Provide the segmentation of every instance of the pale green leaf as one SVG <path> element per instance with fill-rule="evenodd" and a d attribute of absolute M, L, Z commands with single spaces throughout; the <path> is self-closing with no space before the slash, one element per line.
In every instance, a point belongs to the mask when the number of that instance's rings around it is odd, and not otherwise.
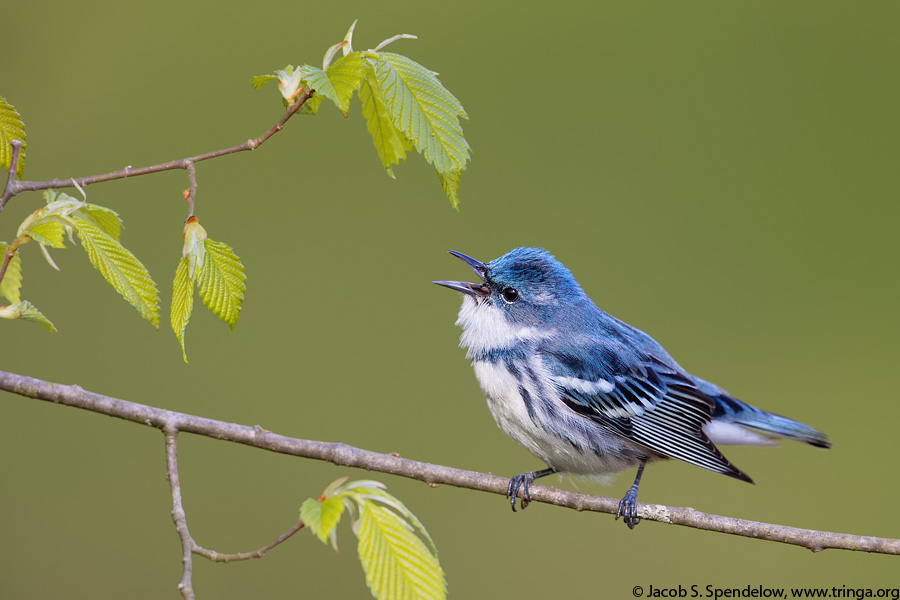
<path fill-rule="evenodd" d="M 345 500 L 341 497 L 326 497 L 322 501 L 312 498 L 305 500 L 300 509 L 300 517 L 308 528 L 324 543 L 328 543 L 332 538 L 345 507 Z"/>
<path fill-rule="evenodd" d="M 36 307 L 26 300 L 13 304 L 9 306 L 0 308 L 0 318 L 13 319 L 19 319 L 37 323 L 43 326 L 51 333 L 57 331 L 55 327 Z"/>
<path fill-rule="evenodd" d="M 158 291 L 146 268 L 135 256 L 93 221 L 74 216 L 69 221 L 75 228 L 83 246 L 91 262 L 113 288 L 118 292 L 146 319 L 155 327 L 159 327 L 158 302 Z"/>
<path fill-rule="evenodd" d="M 183 232 L 183 256 L 188 260 L 188 276 L 193 280 L 197 278 L 204 264 L 206 252 L 205 243 L 208 236 L 206 230 L 200 224 L 198 219 L 194 216 L 187 219 Z"/>
<path fill-rule="evenodd" d="M 469 157 L 469 147 L 464 137 L 458 118 L 467 116 L 460 103 L 437 79 L 432 72 L 415 62 L 398 54 L 381 52 L 375 62 L 376 80 L 386 108 L 391 115 L 393 123 L 416 147 L 440 174 L 464 170 Z"/>
<path fill-rule="evenodd" d="M 116 240 L 120 239 L 122 224 L 121 218 L 118 213 L 108 208 L 92 204 L 86 204 L 79 209 L 81 216 L 85 216 L 91 220 L 99 227 Z"/>
<path fill-rule="evenodd" d="M 358 493 L 359 497 L 383 503 L 394 509 L 403 517 L 407 520 L 411 531 L 417 531 L 427 542 L 434 554 L 437 555 L 437 549 L 432 538 L 416 515 L 406 507 L 404 503 L 397 498 L 386 491 L 384 485 L 376 481 L 359 481 L 348 485 L 348 491 L 354 491 Z"/>
<path fill-rule="evenodd" d="M 238 319 L 246 288 L 246 278 L 243 267 L 239 259 L 228 245 L 207 238 L 205 242 L 206 254 L 200 273 L 198 284 L 199 294 L 205 306 L 233 329 Z"/>
<path fill-rule="evenodd" d="M 173 284 L 173 291 L 170 314 L 171 327 L 181 345 L 184 361 L 187 362 L 184 340 L 185 330 L 191 314 L 193 305 L 193 283 L 189 275 L 189 260 L 182 256 L 177 267 Z"/>
<path fill-rule="evenodd" d="M 65 217 L 82 208 L 88 205 L 86 202 L 75 198 L 65 193 L 54 190 L 47 190 L 43 192 L 43 196 L 47 204 L 44 208 L 35 213 L 38 219 L 53 217 Z"/>
<path fill-rule="evenodd" d="M 325 70 L 320 69 L 306 65 L 302 66 L 304 80 L 311 89 L 315 90 L 317 95 L 329 98 L 346 115 L 349 109 L 349 102 L 352 95 L 360 86 L 365 78 L 367 63 L 360 52 L 353 52 L 340 58 Z"/>
<path fill-rule="evenodd" d="M 51 219 L 43 221 L 27 229 L 22 232 L 43 245 L 55 248 L 65 248 L 64 239 L 65 227 L 58 217 L 52 217 Z"/>
<path fill-rule="evenodd" d="M 359 90 L 359 96 L 368 131 L 384 168 L 389 176 L 394 178 L 392 165 L 397 164 L 406 159 L 406 152 L 412 148 L 408 140 L 395 128 L 390 115 L 385 107 L 372 70 L 367 68 L 367 75 Z"/>
<path fill-rule="evenodd" d="M 459 209 L 459 201 L 458 192 L 460 172 L 455 170 L 447 173 L 438 172 L 438 176 L 444 191 L 454 208 Z"/>
<path fill-rule="evenodd" d="M 251 77 L 250 82 L 251 86 L 258 90 L 264 87 L 272 81 L 277 81 L 279 78 L 275 75 L 269 74 L 264 75 L 259 75 Z"/>
<path fill-rule="evenodd" d="M 39 246 L 45 259 L 51 267 L 58 271 L 60 271 L 59 267 L 55 263 L 50 255 L 46 245 L 40 244 Z"/>
<path fill-rule="evenodd" d="M 0 295 L 6 298 L 11 303 L 15 304 L 20 302 L 20 290 L 22 283 L 22 271 L 21 260 L 17 252 L 10 261 L 3 279 L 0 283 Z M 7 244 L 0 242 L 0 266 L 5 258 L 5 253 L 8 246 Z"/>
<path fill-rule="evenodd" d="M 423 599 L 439 600 L 446 598 L 446 584 L 443 571 L 436 557 L 419 537 L 414 534 L 399 514 L 385 507 L 369 502 L 361 502 L 359 506 L 358 549 L 360 560 L 366 576 L 366 581 L 374 597 L 378 599 L 406 600 Z"/>
<path fill-rule="evenodd" d="M 24 123 L 20 115 L 13 106 L 8 103 L 5 98 L 0 97 L 0 167 L 4 171 L 8 171 L 12 158 L 12 149 L 9 142 L 14 139 L 22 142 L 16 167 L 16 175 L 21 177 L 24 167 L 25 158 L 26 136 Z"/>

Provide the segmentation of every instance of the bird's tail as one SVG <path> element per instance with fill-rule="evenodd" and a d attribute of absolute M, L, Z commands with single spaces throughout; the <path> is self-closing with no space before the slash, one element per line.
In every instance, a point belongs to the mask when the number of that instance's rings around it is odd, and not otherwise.
<path fill-rule="evenodd" d="M 706 433 L 714 443 L 723 444 L 773 445 L 772 437 L 786 438 L 822 448 L 830 448 L 831 444 L 826 434 L 797 421 L 759 409 L 724 394 L 717 394 L 712 396 L 715 403 L 711 423 L 707 424 Z"/>

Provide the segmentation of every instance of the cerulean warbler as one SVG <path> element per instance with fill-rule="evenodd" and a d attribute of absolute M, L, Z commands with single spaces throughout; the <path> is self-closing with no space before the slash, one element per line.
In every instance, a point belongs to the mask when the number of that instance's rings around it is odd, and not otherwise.
<path fill-rule="evenodd" d="M 646 463 L 670 457 L 751 483 L 752 479 L 724 457 L 714 444 L 776 445 L 772 437 L 788 438 L 829 449 L 828 436 L 804 424 L 756 408 L 729 396 L 724 390 L 685 372 L 652 337 L 600 310 L 583 291 L 567 268 L 541 248 L 517 248 L 487 263 L 450 251 L 473 269 L 482 282 L 437 281 L 433 282 L 463 293 L 463 302 L 456 324 L 463 328 L 460 345 L 466 348 L 491 413 L 500 429 L 547 464 L 548 468 L 512 477 L 507 491 L 513 510 L 521 487 L 523 510 L 530 501 L 529 485 L 537 478 L 561 471 L 602 480 L 627 468 L 637 467 L 636 479 L 619 504 L 617 513 L 631 529 L 639 520 L 636 507 L 638 486 Z"/>

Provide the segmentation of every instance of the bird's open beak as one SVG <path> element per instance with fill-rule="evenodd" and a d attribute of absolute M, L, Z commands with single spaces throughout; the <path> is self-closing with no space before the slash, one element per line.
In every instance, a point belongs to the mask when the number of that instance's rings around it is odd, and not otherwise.
<path fill-rule="evenodd" d="M 452 289 L 477 298 L 486 296 L 490 294 L 490 288 L 485 284 L 486 280 L 486 265 L 483 263 L 461 253 L 453 251 L 449 251 L 449 253 L 464 261 L 479 277 L 483 281 L 480 283 L 473 283 L 457 281 L 433 281 L 432 283 Z"/>

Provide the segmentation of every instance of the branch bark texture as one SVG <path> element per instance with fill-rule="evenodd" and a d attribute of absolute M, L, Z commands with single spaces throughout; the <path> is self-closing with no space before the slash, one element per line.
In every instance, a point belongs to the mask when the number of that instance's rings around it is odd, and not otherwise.
<path fill-rule="evenodd" d="M 299 439 L 275 434 L 260 427 L 235 424 L 157 408 L 89 392 L 75 385 L 61 385 L 21 375 L 0 371 L 0 389 L 24 396 L 91 411 L 157 428 L 171 435 L 175 432 L 191 433 L 242 444 L 270 451 L 319 460 L 342 466 L 360 468 L 419 480 L 431 485 L 442 484 L 505 495 L 509 479 L 485 473 L 464 470 L 407 459 L 395 455 L 377 453 L 343 444 Z M 638 503 L 638 515 L 643 519 L 801 546 L 816 552 L 831 548 L 900 555 L 900 540 L 811 530 L 764 523 L 703 513 L 690 508 Z M 580 511 L 592 511 L 615 514 L 619 500 L 611 498 L 578 493 L 533 484 L 530 489 L 531 500 L 567 507 Z"/>

